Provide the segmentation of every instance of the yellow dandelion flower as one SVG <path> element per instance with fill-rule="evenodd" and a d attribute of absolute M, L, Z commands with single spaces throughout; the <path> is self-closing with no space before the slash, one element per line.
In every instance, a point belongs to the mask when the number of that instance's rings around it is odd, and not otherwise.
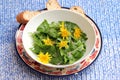
<path fill-rule="evenodd" d="M 61 35 L 63 38 L 63 39 L 68 37 L 70 34 L 65 28 L 62 32 L 61 30 Z"/>
<path fill-rule="evenodd" d="M 49 37 L 46 38 L 48 39 L 43 39 L 44 44 L 47 45 L 53 46 L 54 42 L 49 39 Z"/>
<path fill-rule="evenodd" d="M 80 38 L 81 32 L 81 30 L 79 28 L 75 27 L 74 36 L 76 39 Z"/>
<path fill-rule="evenodd" d="M 41 52 L 40 52 L 37 59 L 39 59 L 37 60 L 45 64 L 49 63 L 49 61 L 50 61 L 52 57 L 51 56 L 48 52 L 45 54 L 44 54 Z"/>
<path fill-rule="evenodd" d="M 59 26 L 61 27 L 60 32 L 62 28 L 63 29 L 65 26 L 64 25 L 64 21 L 61 22 L 63 23 Z"/>
<path fill-rule="evenodd" d="M 63 47 L 67 48 L 68 47 L 67 43 L 69 42 L 67 41 L 60 41 L 62 42 L 58 43 L 59 45 L 59 49 L 61 49 Z"/>
<path fill-rule="evenodd" d="M 63 38 L 63 39 L 68 37 L 70 34 L 70 32 L 65 28 L 64 23 L 63 21 L 62 24 L 59 26 L 61 26 L 60 31 L 61 35 Z"/>

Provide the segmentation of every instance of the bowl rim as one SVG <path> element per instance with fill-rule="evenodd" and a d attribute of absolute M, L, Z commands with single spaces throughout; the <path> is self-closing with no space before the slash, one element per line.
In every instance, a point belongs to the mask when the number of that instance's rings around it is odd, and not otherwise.
<path fill-rule="evenodd" d="M 27 53 L 29 57 L 30 56 L 34 61 L 35 61 L 42 65 L 50 67 L 59 68 L 64 68 L 68 67 L 73 66 L 79 63 L 88 57 L 92 52 L 94 48 L 95 44 L 95 41 L 94 44 L 92 48 L 88 54 L 83 58 L 81 60 L 81 58 L 73 63 L 71 64 L 59 65 L 49 64 L 45 64 L 41 62 L 38 61 L 31 56 L 28 54 L 30 53 Z M 65 11 L 73 13 L 81 16 L 91 25 L 88 21 L 87 18 L 86 14 L 83 15 L 83 14 L 71 11 L 72 10 L 64 9 L 65 8 L 58 10 L 42 10 L 41 13 L 35 16 L 31 19 L 29 21 L 26 25 L 26 27 L 28 23 L 29 24 L 32 20 L 40 15 L 48 12 L 57 11 Z M 23 46 L 26 52 L 27 52 L 25 47 L 23 43 Z M 93 28 L 92 26 L 92 28 L 94 32 L 94 34 L 95 34 L 95 30 Z M 25 32 L 23 29 L 23 34 L 24 36 L 24 32 Z M 24 43 L 23 39 L 23 35 L 22 38 L 22 40 Z M 96 36 L 97 35 L 95 35 L 95 36 Z"/>

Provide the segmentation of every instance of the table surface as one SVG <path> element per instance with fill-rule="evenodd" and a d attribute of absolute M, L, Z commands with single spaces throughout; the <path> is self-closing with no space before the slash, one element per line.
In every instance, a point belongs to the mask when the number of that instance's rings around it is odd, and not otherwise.
<path fill-rule="evenodd" d="M 25 64 L 18 55 L 15 45 L 15 35 L 17 28 L 18 30 L 19 23 L 16 22 L 16 15 L 22 11 L 27 10 L 37 10 L 42 9 L 46 7 L 45 4 L 47 0 L 0 0 L 0 80 L 120 80 L 120 0 L 58 0 L 61 6 L 68 7 L 75 6 L 73 5 L 81 6 L 84 10 L 86 14 L 94 20 L 97 24 L 101 32 L 103 43 L 102 49 L 99 55 L 95 61 L 88 67 L 85 69 L 81 71 L 76 75 L 62 76 L 57 77 L 48 75 L 42 74 L 32 69 Z"/>

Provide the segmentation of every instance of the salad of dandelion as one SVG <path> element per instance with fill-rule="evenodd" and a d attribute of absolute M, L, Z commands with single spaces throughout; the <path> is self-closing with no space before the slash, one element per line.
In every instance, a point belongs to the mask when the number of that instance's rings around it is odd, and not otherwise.
<path fill-rule="evenodd" d="M 61 21 L 48 23 L 47 20 L 44 20 L 38 27 L 35 32 L 31 33 L 31 38 L 32 36 L 33 44 L 32 42 L 33 47 L 30 48 L 32 52 L 36 54 L 37 56 L 37 60 L 44 64 L 49 64 L 60 65 L 71 64 L 80 59 L 84 54 L 86 50 L 86 46 L 85 43 L 87 39 L 87 35 L 83 32 L 77 24 L 67 21 Z"/>

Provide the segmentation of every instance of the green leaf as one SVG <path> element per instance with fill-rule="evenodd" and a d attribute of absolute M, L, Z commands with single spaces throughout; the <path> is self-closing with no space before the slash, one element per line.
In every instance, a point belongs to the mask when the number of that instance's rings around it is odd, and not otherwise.
<path fill-rule="evenodd" d="M 48 35 L 53 38 L 57 38 L 58 36 L 57 32 L 58 34 L 58 30 L 57 30 L 53 28 L 49 28 L 49 33 L 48 31 L 49 34 Z"/>
<path fill-rule="evenodd" d="M 56 51 L 57 49 L 58 51 L 57 50 L 55 54 L 52 54 L 52 56 L 51 63 L 54 64 L 63 64 L 64 63 L 63 60 L 64 62 L 63 56 L 60 55 L 59 51 L 56 47 Z"/>
<path fill-rule="evenodd" d="M 65 53 L 63 49 L 60 49 L 60 55 L 63 56 L 65 55 Z"/>
<path fill-rule="evenodd" d="M 63 56 L 64 58 L 64 64 L 66 64 L 67 63 L 69 59 L 68 56 Z"/>
<path fill-rule="evenodd" d="M 52 28 L 59 29 L 61 27 L 59 25 L 61 24 L 59 22 L 55 23 L 56 22 L 50 22 L 52 23 L 48 26 Z"/>
<path fill-rule="evenodd" d="M 84 41 L 84 42 L 88 39 L 86 34 L 82 32 L 81 37 L 82 41 Z"/>
<path fill-rule="evenodd" d="M 75 24 L 75 23 L 67 21 L 65 21 L 65 27 L 71 32 L 75 31 L 74 30 L 74 27 L 79 26 Z"/>
<path fill-rule="evenodd" d="M 36 43 L 36 45 L 41 46 L 43 45 L 40 38 L 35 34 L 37 33 L 35 33 L 31 35 L 33 40 L 33 44 L 35 45 Z"/>
<path fill-rule="evenodd" d="M 80 59 L 83 55 L 84 52 L 80 51 L 82 52 L 78 51 L 72 55 L 77 59 Z"/>
<path fill-rule="evenodd" d="M 49 62 L 56 65 L 60 64 L 58 65 L 63 64 L 63 60 L 62 57 L 58 56 L 60 57 L 52 57 L 51 61 Z"/>
<path fill-rule="evenodd" d="M 72 56 L 69 60 L 69 64 L 71 64 L 75 62 L 77 60 L 73 57 Z"/>
<path fill-rule="evenodd" d="M 38 26 L 37 31 L 45 33 L 47 33 L 49 29 L 49 22 L 48 24 L 47 20 L 45 20 Z"/>
<path fill-rule="evenodd" d="M 40 47 L 36 45 L 37 46 L 35 46 L 32 48 L 29 49 L 36 54 L 39 54 L 40 50 Z"/>

